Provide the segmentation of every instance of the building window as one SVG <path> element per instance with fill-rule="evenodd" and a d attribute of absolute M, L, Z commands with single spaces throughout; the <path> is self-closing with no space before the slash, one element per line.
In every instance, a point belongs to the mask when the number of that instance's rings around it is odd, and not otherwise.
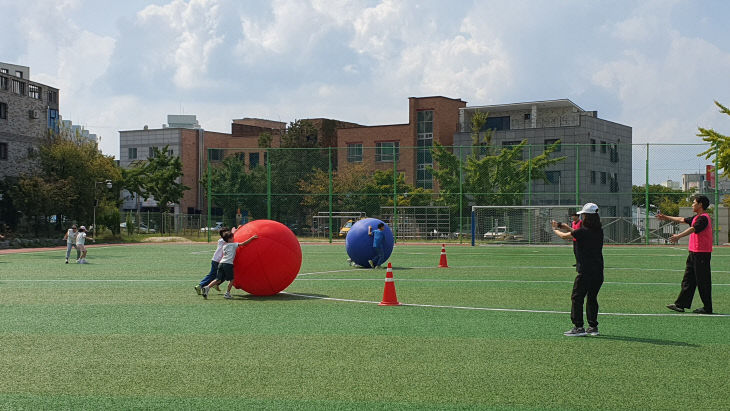
<path fill-rule="evenodd" d="M 8 74 L 9 73 L 7 68 L 0 68 L 0 73 Z"/>
<path fill-rule="evenodd" d="M 547 171 L 545 172 L 546 180 L 551 184 L 560 184 L 561 176 L 561 171 Z"/>
<path fill-rule="evenodd" d="M 546 149 L 553 144 L 559 141 L 559 139 L 545 139 L 544 142 L 544 149 Z M 555 152 L 560 152 L 561 150 L 561 144 L 558 144 L 556 148 Z"/>
<path fill-rule="evenodd" d="M 15 73 L 16 77 L 21 78 L 22 80 L 23 76 L 23 72 L 21 71 L 17 71 L 16 69 Z"/>
<path fill-rule="evenodd" d="M 488 117 L 486 122 L 480 131 L 494 130 L 495 131 L 506 130 L 510 129 L 510 116 L 502 116 L 500 117 Z"/>
<path fill-rule="evenodd" d="M 399 160 L 399 142 L 382 142 L 376 144 L 375 162 L 391 162 Z"/>
<path fill-rule="evenodd" d="M 361 143 L 356 144 L 347 144 L 347 160 L 349 163 L 362 162 L 363 160 L 363 147 Z"/>
<path fill-rule="evenodd" d="M 607 184 L 607 173 L 605 172 L 601 172 L 600 175 L 600 184 Z"/>
<path fill-rule="evenodd" d="M 8 88 L 8 81 L 9 81 L 7 77 L 0 76 L 0 90 L 7 90 Z"/>
<path fill-rule="evenodd" d="M 249 169 L 253 169 L 259 166 L 259 160 L 260 156 L 258 152 L 251 152 L 253 153 L 249 153 Z"/>
<path fill-rule="evenodd" d="M 155 147 L 149 147 L 148 152 L 148 158 L 154 158 L 155 154 Z"/>
<path fill-rule="evenodd" d="M 167 154 L 168 156 L 172 157 L 174 155 L 174 151 L 172 149 L 168 149 Z"/>
<path fill-rule="evenodd" d="M 35 99 L 39 99 L 40 101 L 41 97 L 42 93 L 41 94 L 41 89 L 39 86 L 32 84 L 28 84 L 28 96 Z"/>
<path fill-rule="evenodd" d="M 59 118 L 58 114 L 58 110 L 54 109 L 49 109 L 48 112 L 48 127 L 49 129 L 55 131 L 57 134 L 59 131 L 59 124 L 58 122 Z"/>
<path fill-rule="evenodd" d="M 618 162 L 618 146 L 615 142 L 610 145 L 610 162 L 614 163 Z"/>
<path fill-rule="evenodd" d="M 6 143 L 0 143 L 0 160 L 7 160 L 8 158 L 8 144 Z"/>
<path fill-rule="evenodd" d="M 4 103 L 0 102 L 0 119 L 7 119 L 7 113 L 8 107 L 6 103 Z"/>
<path fill-rule="evenodd" d="M 49 89 L 48 94 L 48 102 L 51 103 L 58 103 L 58 93 L 55 91 L 50 91 Z"/>
<path fill-rule="evenodd" d="M 16 94 L 23 95 L 25 94 L 25 83 L 21 82 L 17 80 L 13 79 L 12 81 L 11 79 L 11 91 Z"/>
<path fill-rule="evenodd" d="M 524 120 L 530 120 L 531 118 L 531 113 L 525 113 L 524 116 Z"/>
<path fill-rule="evenodd" d="M 607 143 L 605 141 L 601 141 L 601 153 L 604 153 L 604 155 L 607 151 Z"/>
<path fill-rule="evenodd" d="M 590 174 L 590 183 L 595 184 L 596 182 L 596 171 L 591 171 Z"/>
<path fill-rule="evenodd" d="M 610 184 L 609 191 L 612 192 L 618 192 L 619 190 L 618 181 L 618 177 L 617 173 L 613 173 L 613 175 L 610 179 Z"/>
<path fill-rule="evenodd" d="M 596 150 L 596 139 L 590 139 L 590 150 L 591 152 L 595 152 Z"/>
<path fill-rule="evenodd" d="M 135 147 L 131 147 L 129 148 L 128 149 L 128 159 L 131 160 L 137 159 L 137 148 Z"/>
<path fill-rule="evenodd" d="M 213 162 L 220 161 L 223 159 L 223 150 L 221 149 L 209 149 L 209 161 Z"/>
<path fill-rule="evenodd" d="M 416 177 L 415 185 L 419 188 L 429 189 L 433 188 L 432 174 L 428 169 L 433 166 L 432 152 L 433 142 L 433 128 L 434 110 L 423 110 L 417 112 L 417 128 Z"/>

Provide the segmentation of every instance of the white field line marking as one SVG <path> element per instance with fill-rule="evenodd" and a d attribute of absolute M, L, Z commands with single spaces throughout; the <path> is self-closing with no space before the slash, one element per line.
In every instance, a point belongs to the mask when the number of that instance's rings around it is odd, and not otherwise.
<path fill-rule="evenodd" d="M 506 267 L 502 265 L 480 265 L 476 266 L 451 266 L 451 268 L 498 268 L 505 269 L 503 268 L 518 269 L 536 269 L 540 270 L 547 269 L 554 269 L 558 270 L 563 269 L 569 269 L 565 266 L 516 266 Z M 648 268 L 639 269 L 631 267 L 607 267 L 603 270 L 626 271 L 656 271 L 679 272 L 684 272 L 684 269 L 670 269 Z M 300 273 L 299 276 L 339 272 L 353 272 L 361 269 L 356 268 L 347 269 L 328 271 L 304 273 Z M 443 270 L 443 268 L 432 266 L 425 266 L 421 267 L 405 267 L 403 268 L 416 269 L 432 269 Z M 712 270 L 712 273 L 730 273 L 730 271 L 722 270 Z"/>
<path fill-rule="evenodd" d="M 479 307 L 455 306 L 442 305 L 422 304 L 401 303 L 401 306 L 407 306 L 429 308 L 442 308 L 468 310 L 486 311 L 509 312 L 534 313 L 561 314 L 571 314 L 567 311 L 541 310 L 518 309 Z M 695 317 L 730 317 L 730 314 L 720 314 L 708 315 L 689 313 L 663 313 L 610 313 L 600 312 L 599 316 L 637 316 L 660 317 L 677 317 L 682 316 L 686 317 L 690 316 Z M 376 301 L 372 301 L 349 299 L 315 296 L 295 293 L 281 292 L 284 294 L 306 298 L 343 302 L 348 302 L 374 304 L 380 304 Z"/>
<path fill-rule="evenodd" d="M 574 280 L 520 280 L 498 279 L 408 279 L 398 278 L 397 281 L 402 282 L 477 282 L 514 283 L 551 283 L 572 284 Z M 381 282 L 384 278 L 301 278 L 300 281 L 376 281 Z M 678 282 L 618 282 L 604 281 L 604 285 L 608 284 L 619 285 L 662 285 L 675 286 L 679 284 Z M 730 284 L 711 284 L 714 286 L 730 286 Z"/>
<path fill-rule="evenodd" d="M 496 279 L 406 279 L 400 278 L 396 281 L 403 282 L 452 282 L 456 283 L 460 282 L 489 283 L 549 283 L 572 284 L 572 280 L 518 280 Z M 5 281 L 22 282 L 112 282 L 126 283 L 131 282 L 187 282 L 192 281 L 189 279 L 14 279 Z M 384 278 L 299 278 L 302 274 L 296 278 L 300 281 L 365 281 L 382 282 Z M 677 286 L 677 282 L 666 283 L 658 282 L 605 282 L 602 284 L 625 285 L 656 285 Z M 724 284 L 713 284 L 713 286 L 730 286 L 730 284 Z M 307 273 L 310 274 L 318 274 L 316 273 Z"/>

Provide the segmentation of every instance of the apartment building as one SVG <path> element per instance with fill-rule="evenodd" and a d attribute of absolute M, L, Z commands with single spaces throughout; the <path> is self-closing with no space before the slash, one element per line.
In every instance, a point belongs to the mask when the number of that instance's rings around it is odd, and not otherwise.
<path fill-rule="evenodd" d="M 26 160 L 36 150 L 43 137 L 47 135 L 48 129 L 59 132 L 59 89 L 30 80 L 30 67 L 0 62 L 0 178 L 11 176 L 18 176 L 23 173 L 30 171 L 32 163 Z"/>

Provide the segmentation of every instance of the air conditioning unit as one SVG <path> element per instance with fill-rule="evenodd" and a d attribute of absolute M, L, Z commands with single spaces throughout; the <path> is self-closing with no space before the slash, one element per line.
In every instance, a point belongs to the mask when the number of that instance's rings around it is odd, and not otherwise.
<path fill-rule="evenodd" d="M 29 117 L 32 119 L 38 119 L 39 117 L 39 111 L 37 110 L 29 110 Z"/>

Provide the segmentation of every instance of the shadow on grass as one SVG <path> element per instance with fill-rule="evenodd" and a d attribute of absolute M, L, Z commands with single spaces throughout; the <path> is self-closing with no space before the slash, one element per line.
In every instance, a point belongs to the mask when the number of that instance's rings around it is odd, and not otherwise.
<path fill-rule="evenodd" d="M 699 345 L 695 344 L 688 343 L 680 341 L 676 341 L 657 339 L 635 337 L 623 336 L 601 334 L 597 339 L 605 339 L 641 343 L 664 346 L 673 346 L 696 347 L 700 347 Z"/>
<path fill-rule="evenodd" d="M 280 293 L 272 296 L 257 296 L 249 294 L 232 294 L 233 300 L 260 301 L 303 301 L 305 300 L 314 301 L 318 298 L 315 297 L 328 298 L 328 295 L 316 294 L 307 294 L 307 296 L 300 296 L 284 293 Z"/>

